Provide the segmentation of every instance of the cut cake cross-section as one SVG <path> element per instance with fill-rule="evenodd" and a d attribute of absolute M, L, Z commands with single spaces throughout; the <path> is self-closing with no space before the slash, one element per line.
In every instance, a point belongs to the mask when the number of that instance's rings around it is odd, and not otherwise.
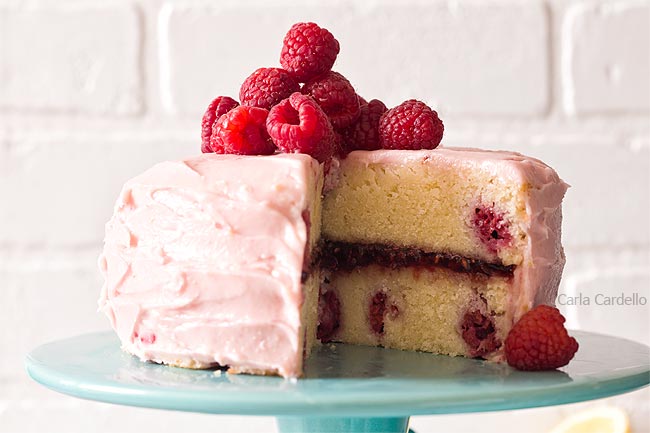
<path fill-rule="evenodd" d="M 535 305 L 554 303 L 565 259 L 561 243 L 561 203 L 567 186 L 552 169 L 540 161 L 512 152 L 454 148 L 440 148 L 433 150 L 385 150 L 352 152 L 340 164 L 334 189 L 327 194 L 323 206 L 323 252 L 324 284 L 321 290 L 321 310 L 329 311 L 333 302 L 340 305 L 338 316 L 326 323 L 319 336 L 326 340 L 494 359 L 502 359 L 502 344 L 514 322 Z"/>

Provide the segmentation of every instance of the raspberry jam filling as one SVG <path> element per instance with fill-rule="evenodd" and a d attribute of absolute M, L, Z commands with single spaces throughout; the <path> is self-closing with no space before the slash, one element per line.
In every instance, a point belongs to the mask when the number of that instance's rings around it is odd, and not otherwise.
<path fill-rule="evenodd" d="M 491 263 L 476 259 L 467 258 L 456 255 L 444 253 L 426 252 L 417 248 L 401 247 L 379 244 L 365 244 L 330 241 L 325 241 L 322 246 L 320 262 L 323 268 L 334 271 L 338 270 L 349 271 L 359 267 L 363 267 L 375 264 L 394 269 L 412 266 L 430 268 L 445 268 L 456 272 L 481 274 L 489 276 L 495 275 L 509 277 L 513 275 L 515 265 L 504 265 L 500 263 Z"/>

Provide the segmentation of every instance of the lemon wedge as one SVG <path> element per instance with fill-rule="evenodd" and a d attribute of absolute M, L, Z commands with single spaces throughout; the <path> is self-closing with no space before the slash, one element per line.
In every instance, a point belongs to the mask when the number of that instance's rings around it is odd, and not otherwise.
<path fill-rule="evenodd" d="M 619 408 L 615 407 L 595 407 L 571 415 L 565 419 L 553 429 L 549 433 L 630 433 L 629 420 L 626 412 Z"/>

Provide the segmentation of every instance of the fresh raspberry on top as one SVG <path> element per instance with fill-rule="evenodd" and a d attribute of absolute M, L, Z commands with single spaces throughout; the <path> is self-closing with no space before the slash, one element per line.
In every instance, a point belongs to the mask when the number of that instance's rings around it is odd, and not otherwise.
<path fill-rule="evenodd" d="M 539 305 L 528 312 L 513 326 L 505 341 L 505 353 L 508 364 L 516 369 L 530 371 L 555 369 L 568 364 L 577 351 L 579 346 L 575 338 L 569 336 L 564 326 L 565 319 L 557 308 L 545 305 Z"/>
<path fill-rule="evenodd" d="M 288 98 L 291 94 L 300 90 L 300 85 L 288 72 L 280 68 L 259 68 L 246 78 L 241 87 L 239 96 L 242 105 L 253 106 L 270 110 L 272 106 L 284 99 Z"/>
<path fill-rule="evenodd" d="M 245 106 L 239 106 L 220 117 L 214 124 L 211 140 L 211 146 L 214 152 L 224 154 L 257 155 L 268 155 L 275 152 L 275 147 L 268 134 L 266 128 L 266 121 L 269 111 L 261 108 Z"/>
<path fill-rule="evenodd" d="M 348 152 L 355 150 L 376 150 L 381 148 L 379 134 L 379 121 L 382 115 L 387 109 L 383 102 L 374 99 L 360 107 L 360 113 L 358 119 L 348 128 L 343 133 L 345 150 Z"/>
<path fill-rule="evenodd" d="M 310 97 L 297 92 L 272 108 L 269 113 L 267 120 L 267 129 L 273 141 L 280 150 L 287 153 L 305 153 L 310 155 L 320 162 L 326 162 L 333 154 L 334 133 L 331 125 L 326 115 L 315 101 Z"/>
<path fill-rule="evenodd" d="M 306 82 L 328 71 L 332 68 L 340 49 L 338 42 L 330 32 L 314 23 L 309 22 L 293 24 L 284 39 L 279 63 L 300 82 Z"/>
<path fill-rule="evenodd" d="M 442 121 L 438 117 L 437 113 L 423 102 L 412 99 L 408 100 L 386 112 L 380 119 L 379 130 L 381 145 L 383 149 L 403 149 L 407 150 L 430 149 L 436 148 L 442 139 L 444 129 Z"/>
<path fill-rule="evenodd" d="M 347 127 L 353 123 L 359 116 L 359 99 L 354 89 L 348 80 L 342 75 L 336 72 L 330 71 L 306 83 L 302 88 L 301 93 L 311 96 L 321 107 L 328 116 L 332 125 L 336 129 L 342 129 Z"/>
<path fill-rule="evenodd" d="M 202 153 L 208 153 L 213 152 L 210 146 L 210 140 L 212 133 L 212 127 L 216 120 L 222 115 L 239 105 L 239 103 L 230 97 L 224 96 L 219 96 L 210 103 L 202 119 L 202 124 L 201 137 L 202 141 L 201 148 Z"/>

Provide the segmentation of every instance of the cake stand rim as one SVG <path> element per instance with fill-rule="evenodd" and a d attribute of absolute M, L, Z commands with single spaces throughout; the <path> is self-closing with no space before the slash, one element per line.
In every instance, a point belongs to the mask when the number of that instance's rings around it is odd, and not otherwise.
<path fill-rule="evenodd" d="M 286 416 L 358 416 L 391 417 L 400 416 L 487 412 L 551 406 L 598 399 L 628 392 L 648 386 L 650 382 L 650 355 L 647 363 L 631 374 L 625 374 L 595 383 L 574 385 L 567 390 L 566 383 L 542 388 L 535 387 L 509 391 L 505 395 L 499 391 L 485 392 L 479 397 L 473 396 L 471 402 L 463 401 L 465 396 L 458 394 L 452 399 L 443 400 L 434 398 L 432 394 L 418 390 L 409 393 L 364 395 L 359 401 L 360 393 L 322 394 L 314 399 L 300 393 L 284 393 L 280 391 L 257 392 L 254 400 L 252 394 L 244 392 L 232 392 L 217 398 L 200 399 L 208 396 L 207 391 L 165 390 L 158 388 L 148 388 L 143 384 L 129 386 L 125 384 L 89 383 L 72 375 L 59 373 L 36 356 L 41 349 L 77 338 L 99 336 L 107 337 L 112 331 L 85 334 L 44 344 L 31 351 L 26 357 L 25 364 L 27 372 L 32 379 L 51 390 L 83 399 L 130 406 L 213 414 Z M 648 345 L 627 339 L 584 331 L 572 331 L 583 337 L 587 336 L 615 339 L 637 347 L 650 354 Z M 269 399 L 280 395 L 284 398 Z M 333 378 L 317 380 L 338 380 Z"/>

